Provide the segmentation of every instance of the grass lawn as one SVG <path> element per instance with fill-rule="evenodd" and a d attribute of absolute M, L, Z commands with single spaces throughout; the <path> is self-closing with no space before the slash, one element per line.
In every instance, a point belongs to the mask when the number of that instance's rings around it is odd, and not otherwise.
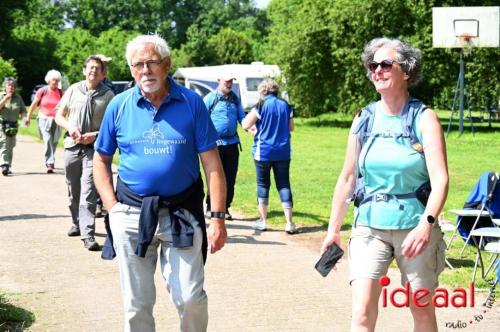
<path fill-rule="evenodd" d="M 297 119 L 292 138 L 291 184 L 294 200 L 294 211 L 295 221 L 301 226 L 327 226 L 331 205 L 331 196 L 343 163 L 348 133 L 352 117 L 343 115 L 324 115 L 313 119 Z M 500 170 L 500 122 L 493 123 L 493 128 L 488 128 L 488 122 L 475 123 L 475 135 L 471 133 L 469 122 L 464 121 L 464 133 L 460 136 L 457 130 L 459 121 L 454 117 L 452 130 L 446 139 L 450 180 L 449 195 L 443 210 L 445 219 L 455 221 L 454 216 L 447 211 L 451 209 L 461 208 L 471 189 L 484 171 Z M 251 154 L 252 136 L 242 131 L 240 135 L 243 148 L 240 158 L 240 164 L 233 207 L 245 215 L 257 219 L 255 171 Z M 447 256 L 453 259 L 454 270 L 446 269 L 441 279 L 444 284 L 455 287 L 466 285 L 471 279 L 474 257 L 473 247 L 469 247 L 464 253 L 464 257 L 460 257 L 459 250 L 463 242 L 457 238 Z M 269 218 L 268 223 L 278 228 L 284 228 L 284 219 L 277 191 L 272 183 L 270 195 Z M 348 237 L 353 216 L 352 205 L 345 220 L 343 236 L 345 241 Z M 446 130 L 450 113 L 449 111 L 438 111 L 444 130 Z M 479 282 L 478 286 L 486 286 Z"/>
<path fill-rule="evenodd" d="M 296 119 L 296 127 L 292 137 L 291 183 L 294 200 L 294 212 L 295 220 L 299 226 L 326 226 L 329 218 L 331 197 L 335 183 L 343 163 L 348 132 L 353 117 L 339 114 L 326 114 L 312 119 Z M 475 123 L 476 135 L 471 134 L 469 122 L 464 121 L 464 133 L 460 136 L 457 131 L 458 121 L 455 116 L 453 120 L 453 130 L 446 139 L 450 180 L 449 196 L 443 210 L 445 219 L 455 221 L 455 217 L 448 212 L 451 209 L 461 208 L 471 189 L 484 171 L 500 170 L 499 150 L 500 146 L 500 122 L 494 122 L 492 128 L 488 128 L 488 122 Z M 251 153 L 252 135 L 241 130 L 240 134 L 243 150 L 240 156 L 240 163 L 235 196 L 232 208 L 250 218 L 258 218 L 256 198 L 256 185 L 254 164 Z M 453 259 L 454 270 L 446 269 L 442 276 L 442 281 L 449 286 L 463 286 L 470 281 L 474 257 L 472 249 L 466 250 L 464 257 L 459 257 L 460 238 L 446 255 Z M 284 228 L 284 219 L 278 194 L 273 183 L 270 195 L 269 218 L 268 223 L 278 228 Z M 352 206 L 346 217 L 343 236 L 348 239 L 353 214 Z M 21 133 L 38 136 L 36 121 L 32 121 L 30 128 L 21 128 Z M 446 131 L 450 112 L 445 110 L 437 112 Z"/>

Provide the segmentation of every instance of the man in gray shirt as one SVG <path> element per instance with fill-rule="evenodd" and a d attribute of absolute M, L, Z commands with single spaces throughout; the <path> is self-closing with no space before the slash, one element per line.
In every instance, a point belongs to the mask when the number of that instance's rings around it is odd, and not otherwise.
<path fill-rule="evenodd" d="M 112 91 L 102 83 L 104 76 L 104 64 L 98 56 L 88 56 L 83 65 L 83 72 L 85 80 L 71 85 L 66 92 L 57 107 L 55 119 L 57 124 L 67 131 L 64 138 L 64 153 L 66 182 L 68 186 L 69 206 L 73 224 L 68 232 L 68 236 L 80 236 L 86 249 L 97 252 L 100 248 L 94 237 L 95 229 L 95 217 L 97 193 L 93 180 L 93 168 L 92 163 L 94 152 L 94 145 L 106 107 L 114 95 Z"/>

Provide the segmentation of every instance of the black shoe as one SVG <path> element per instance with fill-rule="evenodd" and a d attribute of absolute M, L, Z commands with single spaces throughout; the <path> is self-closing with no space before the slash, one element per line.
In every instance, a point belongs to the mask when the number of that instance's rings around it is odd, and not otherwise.
<path fill-rule="evenodd" d="M 233 218 L 231 214 L 230 214 L 228 210 L 226 210 L 225 216 L 225 220 L 233 220 Z"/>
<path fill-rule="evenodd" d="M 100 218 L 104 216 L 103 213 L 102 209 L 104 209 L 99 205 L 97 205 L 96 208 L 95 216 L 96 218 Z"/>
<path fill-rule="evenodd" d="M 99 244 L 95 241 L 94 237 L 88 237 L 90 238 L 83 239 L 84 247 L 90 251 L 96 251 L 100 250 L 100 248 Z"/>
<path fill-rule="evenodd" d="M 3 165 L 2 167 L 1 165 L 2 171 L 3 176 L 7 176 L 9 173 L 9 166 L 7 165 Z"/>
<path fill-rule="evenodd" d="M 75 226 L 77 225 L 72 225 L 70 229 L 67 234 L 68 236 L 72 237 L 76 236 L 80 236 L 80 231 L 79 227 Z"/>

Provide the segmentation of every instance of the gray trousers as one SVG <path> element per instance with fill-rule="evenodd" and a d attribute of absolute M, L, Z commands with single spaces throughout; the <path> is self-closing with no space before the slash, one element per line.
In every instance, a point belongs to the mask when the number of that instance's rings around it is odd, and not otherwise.
<path fill-rule="evenodd" d="M 38 119 L 38 126 L 40 135 L 44 143 L 45 153 L 44 152 L 45 162 L 46 165 L 51 164 L 55 164 L 55 153 L 60 135 L 60 127 L 55 123 L 54 118 L 44 117 L 40 116 Z"/>
<path fill-rule="evenodd" d="M 180 321 L 180 331 L 187 332 L 206 332 L 208 321 L 208 304 L 206 292 L 203 288 L 204 280 L 204 267 L 201 249 L 202 243 L 202 232 L 198 223 L 190 213 L 184 210 L 195 230 L 192 247 L 186 248 L 176 248 L 172 246 L 171 224 L 168 209 L 161 209 L 159 215 L 158 228 L 144 258 L 137 256 L 134 252 L 137 244 L 140 209 L 124 204 L 118 203 L 109 211 L 110 225 L 120 270 L 120 277 L 124 308 L 124 332 L 155 332 L 155 323 L 152 310 L 156 300 L 156 290 L 154 282 L 154 275 L 159 255 L 161 272 L 166 282 L 171 301 L 176 306 Z"/>
<path fill-rule="evenodd" d="M 92 164 L 94 148 L 78 145 L 74 147 L 65 149 L 64 153 L 65 165 L 65 175 L 68 188 L 69 207 L 74 225 L 80 228 L 81 236 L 82 240 L 95 235 L 95 217 L 97 193 L 93 180 L 93 164 Z"/>
<path fill-rule="evenodd" d="M 11 167 L 12 163 L 13 155 L 13 150 L 16 144 L 16 136 L 7 136 L 3 131 L 0 125 L 0 166 L 6 165 Z"/>

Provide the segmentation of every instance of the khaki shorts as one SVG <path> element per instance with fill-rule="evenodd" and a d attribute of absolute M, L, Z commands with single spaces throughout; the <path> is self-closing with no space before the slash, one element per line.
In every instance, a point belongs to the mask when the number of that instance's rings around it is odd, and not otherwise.
<path fill-rule="evenodd" d="M 388 268 L 394 258 L 401 272 L 401 283 L 403 287 L 409 280 L 412 291 L 418 288 L 425 288 L 429 290 L 434 290 L 438 285 L 438 278 L 440 273 L 444 270 L 445 264 L 445 253 L 446 245 L 443 239 L 443 233 L 439 227 L 434 227 L 431 234 L 430 242 L 424 252 L 412 259 L 408 259 L 402 256 L 401 251 L 401 246 L 408 233 L 412 230 L 384 230 L 376 229 L 358 224 L 357 228 L 353 228 L 349 244 L 350 278 L 350 282 L 357 279 L 373 279 L 378 280 L 387 274 Z"/>

